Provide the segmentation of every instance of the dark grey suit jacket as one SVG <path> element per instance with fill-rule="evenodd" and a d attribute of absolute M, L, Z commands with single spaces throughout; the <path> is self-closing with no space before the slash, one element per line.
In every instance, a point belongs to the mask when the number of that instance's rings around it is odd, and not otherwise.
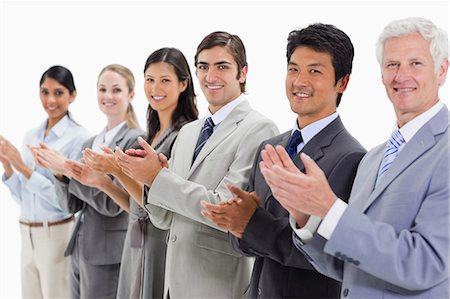
<path fill-rule="evenodd" d="M 77 243 L 76 240 L 80 238 L 80 254 L 85 261 L 93 265 L 107 265 L 120 263 L 122 255 L 123 245 L 128 223 L 128 214 L 123 210 L 109 197 L 97 188 L 88 187 L 75 180 L 71 180 L 68 182 L 62 182 L 57 180 L 56 187 L 59 202 L 63 208 L 72 213 L 80 211 L 72 235 L 65 253 L 65 255 L 70 255 L 73 251 Z M 125 125 L 119 131 L 108 147 L 114 149 L 116 145 L 122 149 L 130 148 L 135 142 L 138 136 L 144 135 L 144 132 L 138 129 L 130 129 Z M 92 147 L 95 137 L 92 137 L 83 144 L 83 149 Z"/>
<path fill-rule="evenodd" d="M 242 241 L 232 236 L 231 240 L 235 249 L 245 254 L 256 256 L 249 292 L 249 298 L 339 298 L 340 283 L 317 272 L 295 247 L 292 242 L 292 231 L 288 220 L 289 214 L 278 202 L 274 197 L 259 169 L 260 155 L 261 149 L 267 144 L 287 146 L 291 133 L 289 131 L 263 142 L 257 152 L 249 184 L 249 191 L 256 191 L 260 198 L 262 206 L 258 208 L 250 220 L 244 232 Z M 305 145 L 302 151 L 310 156 L 324 172 L 333 190 L 338 197 L 344 200 L 348 200 L 358 164 L 366 152 L 359 142 L 349 134 L 338 117 L 327 126 Z M 297 155 L 293 160 L 297 167 L 304 172 L 304 166 Z"/>

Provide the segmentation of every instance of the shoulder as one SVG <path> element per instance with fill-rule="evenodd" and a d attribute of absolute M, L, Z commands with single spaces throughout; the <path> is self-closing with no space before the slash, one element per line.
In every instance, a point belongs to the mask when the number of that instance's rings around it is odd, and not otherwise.
<path fill-rule="evenodd" d="M 291 131 L 292 130 L 290 130 L 283 133 L 267 139 L 262 142 L 262 145 L 269 144 L 273 145 L 277 145 L 282 143 L 284 139 L 288 139 L 290 137 Z"/>

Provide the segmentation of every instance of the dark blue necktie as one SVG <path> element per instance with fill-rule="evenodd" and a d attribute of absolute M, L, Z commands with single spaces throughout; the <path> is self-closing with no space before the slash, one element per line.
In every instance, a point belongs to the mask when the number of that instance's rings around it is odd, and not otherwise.
<path fill-rule="evenodd" d="M 193 162 L 194 162 L 199 153 L 206 142 L 213 132 L 214 124 L 210 116 L 205 120 L 205 122 L 202 129 L 194 151 Z"/>
<path fill-rule="evenodd" d="M 288 144 L 286 148 L 286 150 L 292 160 L 297 154 L 297 148 L 299 144 L 303 141 L 301 134 L 299 130 L 295 130 L 293 134 L 291 136 Z"/>

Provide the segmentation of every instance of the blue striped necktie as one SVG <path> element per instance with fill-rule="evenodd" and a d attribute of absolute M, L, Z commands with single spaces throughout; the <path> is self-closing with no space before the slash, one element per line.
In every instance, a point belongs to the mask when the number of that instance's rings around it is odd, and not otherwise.
<path fill-rule="evenodd" d="M 400 131 L 398 130 L 397 130 L 392 133 L 391 137 L 386 144 L 386 150 L 382 161 L 379 169 L 376 183 L 377 185 L 380 179 L 391 166 L 399 151 L 404 145 L 405 141 Z"/>
<path fill-rule="evenodd" d="M 197 144 L 194 151 L 194 154 L 192 162 L 193 163 L 201 150 L 213 132 L 214 124 L 214 123 L 211 118 L 212 117 L 209 117 L 206 119 L 198 139 Z"/>

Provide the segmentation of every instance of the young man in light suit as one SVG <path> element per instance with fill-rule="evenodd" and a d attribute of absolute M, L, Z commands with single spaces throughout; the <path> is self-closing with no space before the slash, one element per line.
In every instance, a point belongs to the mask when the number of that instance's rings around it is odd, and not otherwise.
<path fill-rule="evenodd" d="M 245 189 L 249 177 L 254 155 L 259 144 L 264 140 L 279 133 L 273 122 L 252 109 L 244 95 L 247 67 L 245 48 L 239 37 L 225 32 L 213 32 L 204 38 L 198 47 L 195 57 L 196 73 L 203 92 L 209 104 L 207 115 L 203 118 L 186 125 L 181 129 L 173 148 L 169 168 L 162 168 L 160 161 L 164 161 L 165 157 L 158 157 L 152 148 L 140 139 L 140 143 L 146 153 L 141 157 L 131 156 L 118 152 L 119 163 L 126 173 L 145 184 L 145 189 L 142 203 L 148 211 L 154 225 L 164 229 L 170 229 L 166 261 L 165 298 L 235 298 L 242 297 L 249 282 L 253 260 L 234 251 L 228 241 L 227 233 L 222 231 L 202 216 L 200 201 L 205 199 L 215 204 L 232 197 L 225 184 L 231 183 Z"/>
<path fill-rule="evenodd" d="M 318 270 L 333 278 L 343 281 L 341 297 L 349 298 L 449 298 L 449 154 L 449 110 L 439 99 L 438 89 L 444 83 L 448 68 L 448 35 L 429 21 L 421 18 L 410 18 L 390 22 L 380 35 L 377 52 L 386 92 L 394 107 L 397 119 L 394 132 L 389 142 L 373 149 L 364 157 L 358 169 L 348 206 L 333 193 L 319 167 L 306 155 L 301 156 L 306 168 L 306 175 L 295 170 L 283 150 L 267 147 L 263 154 L 262 172 L 277 199 L 291 214 L 293 227 L 300 227 L 294 235 L 294 243 L 311 261 Z M 317 232 L 308 226 L 318 218 L 322 219 Z"/>
<path fill-rule="evenodd" d="M 344 200 L 348 200 L 358 164 L 365 153 L 364 148 L 346 130 L 336 110 L 349 81 L 354 53 L 350 38 L 342 31 L 332 25 L 316 23 L 301 30 L 294 30 L 288 35 L 287 55 L 286 94 L 292 110 L 297 116 L 293 129 L 263 142 L 257 152 L 247 192 L 235 189 L 239 203 L 216 205 L 204 203 L 206 217 L 233 233 L 232 243 L 237 250 L 243 254 L 256 257 L 249 290 L 249 298 L 338 298 L 340 293 L 340 283 L 317 272 L 290 241 L 292 237 L 292 229 L 289 224 L 289 214 L 274 198 L 259 169 L 260 153 L 265 144 L 280 145 L 291 151 L 293 163 L 304 172 L 304 167 L 298 155 L 300 151 L 311 155 L 323 169 L 335 193 Z M 296 135 L 303 137 L 295 143 Z"/>

